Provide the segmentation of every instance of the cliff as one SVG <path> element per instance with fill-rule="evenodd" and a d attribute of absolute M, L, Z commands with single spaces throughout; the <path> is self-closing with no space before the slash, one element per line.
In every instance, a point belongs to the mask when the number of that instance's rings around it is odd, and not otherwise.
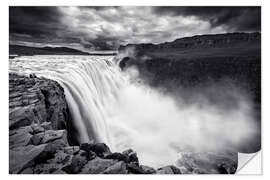
<path fill-rule="evenodd" d="M 28 77 L 15 74 L 9 74 L 9 173 L 14 174 L 116 174 L 170 174 L 193 173 L 235 173 L 237 166 L 237 153 L 224 153 L 226 154 L 209 153 L 183 152 L 182 159 L 178 159 L 178 163 L 180 168 L 170 165 L 156 169 L 147 166 L 141 165 L 136 153 L 131 148 L 121 153 L 117 152 L 111 152 L 110 148 L 104 143 L 97 143 L 91 142 L 78 145 L 72 138 L 72 121 L 64 93 L 64 89 L 55 81 L 40 77 L 36 77 L 33 73 Z"/>
<path fill-rule="evenodd" d="M 128 49 L 133 49 L 136 56 L 140 56 L 145 55 L 155 58 L 168 58 L 177 60 L 182 59 L 203 58 L 207 57 L 211 57 L 238 56 L 260 56 L 261 38 L 261 34 L 257 32 L 255 33 L 231 33 L 223 34 L 203 35 L 199 35 L 191 37 L 186 37 L 174 40 L 175 41 L 156 44 L 150 44 L 152 43 L 144 44 L 128 44 L 125 46 L 120 46 L 118 50 L 120 54 Z"/>
<path fill-rule="evenodd" d="M 224 83 L 228 86 L 231 84 L 235 85 L 244 90 L 253 98 L 256 103 L 260 103 L 261 99 L 261 33 L 229 33 L 227 34 L 205 35 L 181 38 L 174 41 L 158 44 L 130 44 L 119 47 L 119 55 L 120 67 L 124 70 L 131 66 L 136 66 L 140 74 L 140 78 L 152 86 L 163 88 L 170 92 L 176 89 L 188 89 L 188 93 L 199 88 L 201 89 L 211 84 Z M 187 95 L 190 100 L 192 95 Z"/>

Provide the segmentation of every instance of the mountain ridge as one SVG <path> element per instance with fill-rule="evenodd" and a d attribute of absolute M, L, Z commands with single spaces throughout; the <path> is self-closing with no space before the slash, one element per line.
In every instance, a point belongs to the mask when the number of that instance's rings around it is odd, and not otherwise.
<path fill-rule="evenodd" d="M 89 53 L 81 51 L 76 49 L 65 47 L 51 47 L 47 46 L 43 47 L 36 47 L 17 45 L 11 45 L 10 43 L 9 48 L 9 54 L 16 55 L 89 55 Z"/>

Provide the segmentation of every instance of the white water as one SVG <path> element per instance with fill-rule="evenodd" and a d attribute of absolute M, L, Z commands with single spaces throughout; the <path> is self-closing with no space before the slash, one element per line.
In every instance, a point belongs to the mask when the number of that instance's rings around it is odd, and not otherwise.
<path fill-rule="evenodd" d="M 157 167 L 175 163 L 178 152 L 183 149 L 191 147 L 197 150 L 218 150 L 226 148 L 229 145 L 237 145 L 244 142 L 248 137 L 257 132 L 253 123 L 251 106 L 247 99 L 239 94 L 239 106 L 234 110 L 219 109 L 218 107 L 210 106 L 201 101 L 195 104 L 190 105 L 186 105 L 176 102 L 174 98 L 160 93 L 146 86 L 134 83 L 131 83 L 131 79 L 137 79 L 137 73 L 136 69 L 130 69 L 127 73 L 122 73 L 113 61 L 113 57 L 103 56 L 30 56 L 28 57 L 20 57 L 10 60 L 10 72 L 14 72 L 22 74 L 27 74 L 34 73 L 38 76 L 43 76 L 58 81 L 64 88 L 66 97 L 72 116 L 75 125 L 78 132 L 76 136 L 80 143 L 87 142 L 94 140 L 98 142 L 104 142 L 109 145 L 113 151 L 121 151 L 132 147 L 138 154 L 141 163 L 147 165 Z M 177 98 L 180 102 L 182 98 Z"/>

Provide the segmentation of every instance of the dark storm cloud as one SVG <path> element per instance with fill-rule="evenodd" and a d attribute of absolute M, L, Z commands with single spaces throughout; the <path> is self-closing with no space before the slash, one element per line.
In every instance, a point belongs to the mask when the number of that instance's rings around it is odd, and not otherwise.
<path fill-rule="evenodd" d="M 62 28 L 58 26 L 60 13 L 58 12 L 56 7 L 10 7 L 9 11 L 10 19 L 10 23 L 9 29 L 10 27 L 10 33 L 22 34 L 34 36 L 44 36 L 51 35 L 55 34 L 56 29 L 57 30 Z"/>
<path fill-rule="evenodd" d="M 261 8 L 259 7 L 215 7 L 211 6 L 213 7 L 155 7 L 154 10 L 157 14 L 164 14 L 177 16 L 181 15 L 182 16 L 195 16 L 202 20 L 209 21 L 213 27 L 224 25 L 231 29 L 237 30 L 240 31 L 253 31 L 251 30 L 260 31 L 261 29 Z"/>
<path fill-rule="evenodd" d="M 121 6 L 110 6 L 104 7 L 100 6 L 86 7 L 58 7 L 9 7 L 10 21 L 9 25 L 10 35 L 10 43 L 17 44 L 39 46 L 64 46 L 71 47 L 87 51 L 97 49 L 101 49 L 105 50 L 116 49 L 120 44 L 135 43 L 158 43 L 166 41 L 172 41 L 181 37 L 202 34 L 222 33 L 236 31 L 247 31 L 260 30 L 260 8 L 244 7 L 164 7 L 130 6 L 125 7 Z"/>

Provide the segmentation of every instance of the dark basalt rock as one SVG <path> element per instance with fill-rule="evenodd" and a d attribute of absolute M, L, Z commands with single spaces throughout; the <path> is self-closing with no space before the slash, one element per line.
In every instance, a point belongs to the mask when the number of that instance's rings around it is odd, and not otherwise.
<path fill-rule="evenodd" d="M 130 163 L 134 163 L 138 165 L 139 165 L 139 161 L 137 155 L 138 154 L 131 149 L 129 149 L 122 152 L 124 153 L 121 153 L 125 155 L 128 156 L 128 162 Z"/>
<path fill-rule="evenodd" d="M 83 151 L 84 150 L 87 152 L 94 152 L 97 156 L 101 157 L 105 157 L 106 155 L 111 154 L 111 152 L 109 148 L 106 144 L 102 143 L 92 144 L 87 143 L 83 143 L 83 145 L 82 143 L 80 147 Z"/>
<path fill-rule="evenodd" d="M 120 161 L 123 161 L 127 163 L 129 162 L 129 158 L 128 155 L 119 153 L 118 152 L 114 152 L 116 153 L 109 154 L 104 157 L 106 159 L 112 159 Z"/>
<path fill-rule="evenodd" d="M 176 167 L 172 165 L 168 166 L 167 166 L 157 169 L 157 174 L 182 174 L 180 169 L 179 169 Z"/>

